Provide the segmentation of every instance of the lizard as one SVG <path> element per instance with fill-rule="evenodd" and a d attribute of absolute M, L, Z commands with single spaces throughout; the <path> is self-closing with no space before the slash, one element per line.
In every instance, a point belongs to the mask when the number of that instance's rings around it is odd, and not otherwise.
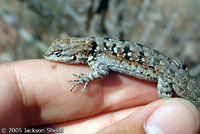
<path fill-rule="evenodd" d="M 123 40 L 108 38 L 84 37 L 74 37 L 66 39 L 56 39 L 45 53 L 44 58 L 51 61 L 62 62 L 70 64 L 88 64 L 89 67 L 95 71 L 88 74 L 72 74 L 80 79 L 75 80 L 71 80 L 68 82 L 73 82 L 75 83 L 70 90 L 71 92 L 77 85 L 85 83 L 82 92 L 85 92 L 87 86 L 90 81 L 99 79 L 104 77 L 108 75 L 111 70 L 117 72 L 131 76 L 141 79 L 153 82 L 157 82 L 157 90 L 159 98 L 171 98 L 174 90 L 177 95 L 190 101 L 199 106 L 200 106 L 200 87 L 197 81 L 190 75 L 186 65 L 182 60 L 176 59 L 171 59 L 158 51 L 150 48 L 139 43 L 135 42 L 131 42 Z"/>

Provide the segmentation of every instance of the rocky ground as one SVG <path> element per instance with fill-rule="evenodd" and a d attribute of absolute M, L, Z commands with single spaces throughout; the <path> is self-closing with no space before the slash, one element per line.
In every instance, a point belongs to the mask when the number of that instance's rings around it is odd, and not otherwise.
<path fill-rule="evenodd" d="M 63 38 L 75 36 L 109 37 L 114 38 L 118 38 L 127 40 L 140 42 L 148 46 L 156 49 L 162 52 L 172 58 L 178 58 L 184 60 L 187 64 L 193 76 L 195 76 L 200 82 L 200 18 L 199 14 L 200 10 L 200 0 L 133 0 L 84 0 L 50 0 L 46 1 L 40 0 L 0 0 L 0 63 L 17 60 L 38 58 L 42 58 L 44 52 L 55 38 Z"/>

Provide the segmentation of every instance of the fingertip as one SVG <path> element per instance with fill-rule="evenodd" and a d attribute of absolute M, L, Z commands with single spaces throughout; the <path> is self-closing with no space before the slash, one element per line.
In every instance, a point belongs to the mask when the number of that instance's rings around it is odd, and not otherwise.
<path fill-rule="evenodd" d="M 1 64 L 0 69 L 0 76 L 1 74 L 0 81 L 0 126 L 3 127 L 23 127 L 24 123 L 23 116 L 22 111 L 23 113 L 23 104 L 21 94 L 18 88 L 20 86 L 17 81 L 16 79 L 16 75 L 13 67 L 10 66 L 5 64 Z"/>
<path fill-rule="evenodd" d="M 158 134 L 156 133 L 163 134 L 168 133 L 172 134 L 183 133 L 197 133 L 199 129 L 199 114 L 197 110 L 193 104 L 186 100 L 178 98 L 173 98 L 162 102 L 161 106 L 152 113 L 146 122 L 144 126 L 146 133 L 151 134 Z"/>

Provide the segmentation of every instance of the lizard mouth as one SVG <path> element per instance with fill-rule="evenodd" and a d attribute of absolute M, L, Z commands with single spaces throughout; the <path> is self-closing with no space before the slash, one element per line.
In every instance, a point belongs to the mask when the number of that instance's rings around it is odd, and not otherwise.
<path fill-rule="evenodd" d="M 62 57 L 58 57 L 54 55 L 47 55 L 49 54 L 46 55 L 45 53 L 44 58 L 51 61 L 65 62 L 70 63 L 68 64 L 75 62 L 76 64 L 76 62 L 72 60 L 74 59 L 70 59 L 72 58 L 67 56 L 65 57 L 60 58 Z"/>
<path fill-rule="evenodd" d="M 49 54 L 45 54 L 44 57 L 46 59 L 52 61 L 53 59 L 53 57 L 48 55 Z"/>

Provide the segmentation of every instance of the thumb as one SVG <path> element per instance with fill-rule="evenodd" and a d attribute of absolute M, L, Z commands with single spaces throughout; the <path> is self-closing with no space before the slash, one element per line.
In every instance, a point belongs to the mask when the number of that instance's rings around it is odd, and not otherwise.
<path fill-rule="evenodd" d="M 107 133 L 111 134 L 118 133 L 118 134 L 125 133 L 145 133 L 145 132 L 149 134 L 169 134 L 167 133 L 173 134 L 182 133 L 193 134 L 198 133 L 199 127 L 199 114 L 195 106 L 188 101 L 183 99 L 177 98 L 173 98 L 171 99 L 167 99 L 159 100 L 153 103 L 139 109 L 133 113 L 123 119 L 104 129 L 100 132 L 98 133 Z"/>
<path fill-rule="evenodd" d="M 173 99 L 169 99 L 163 103 L 163 105 L 153 112 L 146 122 L 145 125 L 145 131 L 149 134 L 158 134 L 156 133 L 162 134 L 166 134 L 170 133 L 171 134 L 175 133 L 175 134 L 179 133 L 192 134 L 198 133 L 199 127 L 199 114 L 197 110 L 194 105 L 190 102 L 186 100 L 178 98 L 171 98 Z"/>

